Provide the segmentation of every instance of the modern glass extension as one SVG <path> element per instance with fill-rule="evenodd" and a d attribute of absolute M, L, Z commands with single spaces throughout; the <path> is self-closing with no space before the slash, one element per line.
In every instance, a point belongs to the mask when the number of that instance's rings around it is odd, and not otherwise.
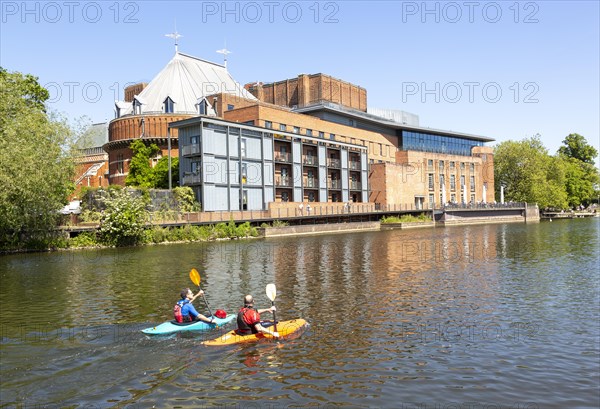
<path fill-rule="evenodd" d="M 438 135 L 419 132 L 407 131 L 403 130 L 400 142 L 400 150 L 411 150 L 425 152 L 429 152 L 460 155 L 467 156 L 471 156 L 471 149 L 476 146 L 483 146 L 485 142 L 464 138 Z"/>

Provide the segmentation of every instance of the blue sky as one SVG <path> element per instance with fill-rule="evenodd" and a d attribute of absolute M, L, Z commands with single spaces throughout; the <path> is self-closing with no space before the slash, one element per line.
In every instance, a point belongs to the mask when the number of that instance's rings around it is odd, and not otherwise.
<path fill-rule="evenodd" d="M 190 1 L 73 1 L 39 2 L 1 1 L 0 64 L 7 70 L 35 74 L 51 93 L 51 107 L 73 119 L 86 115 L 95 123 L 114 118 L 114 99 L 122 99 L 125 84 L 151 80 L 174 55 L 173 40 L 164 36 L 176 30 L 184 36 L 179 41 L 180 51 L 219 63 L 223 56 L 214 52 L 226 46 L 233 53 L 228 56 L 228 68 L 238 83 L 269 82 L 320 72 L 366 87 L 369 106 L 403 110 L 420 115 L 420 125 L 492 137 L 498 141 L 519 140 L 539 133 L 550 153 L 554 153 L 568 133 L 578 132 L 599 150 L 600 74 L 600 13 L 598 1 L 468 1 L 444 2 L 400 1 L 258 1 L 254 2 Z"/>

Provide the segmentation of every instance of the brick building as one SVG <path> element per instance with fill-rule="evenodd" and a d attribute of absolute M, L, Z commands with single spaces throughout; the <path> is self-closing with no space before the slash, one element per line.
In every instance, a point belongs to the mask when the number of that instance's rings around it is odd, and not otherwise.
<path fill-rule="evenodd" d="M 212 201 L 213 209 L 242 209 L 250 203 L 257 208 L 265 208 L 269 201 L 345 201 L 403 205 L 409 208 L 429 208 L 448 202 L 490 202 L 494 201 L 493 150 L 484 144 L 494 140 L 488 137 L 421 127 L 418 116 L 404 111 L 370 108 L 367 103 L 367 91 L 361 87 L 323 74 L 305 75 L 268 84 L 258 83 L 241 86 L 231 78 L 225 67 L 177 53 L 164 70 L 146 86 L 138 85 L 137 90 L 126 92 L 131 101 L 116 102 L 117 118 L 109 124 L 109 141 L 105 146 L 110 158 L 110 182 L 123 184 L 127 173 L 130 142 L 137 137 L 156 143 L 167 153 L 167 139 L 171 140 L 171 155 L 180 154 L 180 183 L 194 187 L 199 199 L 206 203 L 214 192 L 228 199 Z M 242 182 L 244 161 L 241 155 L 242 132 L 260 139 L 264 150 L 247 159 L 255 166 L 261 164 L 260 194 Z M 202 139 L 205 134 L 214 142 L 214 134 L 203 131 L 205 127 L 220 128 L 219 134 L 233 145 L 225 150 L 214 147 L 204 151 Z M 204 165 L 219 160 L 218 170 L 228 175 L 210 181 L 204 178 Z M 317 169 L 312 171 L 306 155 L 310 152 L 317 156 Z M 180 141 L 177 133 L 186 128 L 186 141 Z M 289 185 L 281 183 L 291 177 Z M 276 158 L 289 158 L 287 163 Z M 232 154 L 235 145 L 238 156 Z M 257 142 L 251 138 L 244 143 Z"/>

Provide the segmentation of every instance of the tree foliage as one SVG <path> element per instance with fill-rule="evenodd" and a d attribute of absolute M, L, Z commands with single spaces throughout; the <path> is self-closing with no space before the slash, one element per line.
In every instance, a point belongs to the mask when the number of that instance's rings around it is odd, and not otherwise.
<path fill-rule="evenodd" d="M 146 145 L 143 141 L 138 139 L 129 144 L 133 154 L 125 184 L 128 186 L 165 189 L 169 187 L 168 174 L 169 170 L 168 165 L 169 158 L 166 156 L 159 159 L 155 167 L 151 167 L 151 159 L 156 157 L 159 152 L 161 152 L 160 148 L 155 144 Z M 171 158 L 171 163 L 172 185 L 178 185 L 179 175 L 178 158 Z"/>
<path fill-rule="evenodd" d="M 558 151 L 559 155 L 566 157 L 575 159 L 588 164 L 594 165 L 594 159 L 598 156 L 598 152 L 593 146 L 589 145 L 587 141 L 583 136 L 576 133 L 571 133 L 563 141 L 563 146 L 560 147 Z"/>
<path fill-rule="evenodd" d="M 20 241 L 32 239 L 39 240 L 54 231 L 59 215 L 58 210 L 63 207 L 68 196 L 74 190 L 74 163 L 70 148 L 72 144 L 72 132 L 65 120 L 46 113 L 44 104 L 49 95 L 47 90 L 40 86 L 35 77 L 15 72 L 9 72 L 0 67 L 0 241 L 14 245 Z"/>
<path fill-rule="evenodd" d="M 105 208 L 100 223 L 99 235 L 105 244 L 118 246 L 135 245 L 143 239 L 147 213 L 145 208 L 146 204 L 143 198 L 133 194 L 126 189 L 121 190 L 112 190 L 109 199 L 105 201 Z"/>
<path fill-rule="evenodd" d="M 536 203 L 543 208 L 548 207 L 564 209 L 582 204 L 589 204 L 596 194 L 594 187 L 598 182 L 598 171 L 592 164 L 596 154 L 594 148 L 588 145 L 584 138 L 577 134 L 571 134 L 564 141 L 565 145 L 559 149 L 559 154 L 554 156 L 550 155 L 538 136 L 520 141 L 506 141 L 496 146 L 494 159 L 495 167 L 495 185 L 498 192 L 501 186 L 505 186 L 505 200 Z M 578 158 L 584 158 L 585 162 Z"/>

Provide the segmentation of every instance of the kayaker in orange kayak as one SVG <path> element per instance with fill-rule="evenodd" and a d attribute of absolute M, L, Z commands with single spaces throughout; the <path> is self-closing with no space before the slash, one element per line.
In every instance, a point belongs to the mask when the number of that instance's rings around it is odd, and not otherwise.
<path fill-rule="evenodd" d="M 278 338 L 279 334 L 262 326 L 260 320 L 260 314 L 267 312 L 273 313 L 277 308 L 273 306 L 267 309 L 256 310 L 254 307 L 254 301 L 252 295 L 246 295 L 244 298 L 244 306 L 240 310 L 237 317 L 237 323 L 238 327 L 236 333 L 240 335 L 246 335 L 259 333 L 268 334 Z"/>

